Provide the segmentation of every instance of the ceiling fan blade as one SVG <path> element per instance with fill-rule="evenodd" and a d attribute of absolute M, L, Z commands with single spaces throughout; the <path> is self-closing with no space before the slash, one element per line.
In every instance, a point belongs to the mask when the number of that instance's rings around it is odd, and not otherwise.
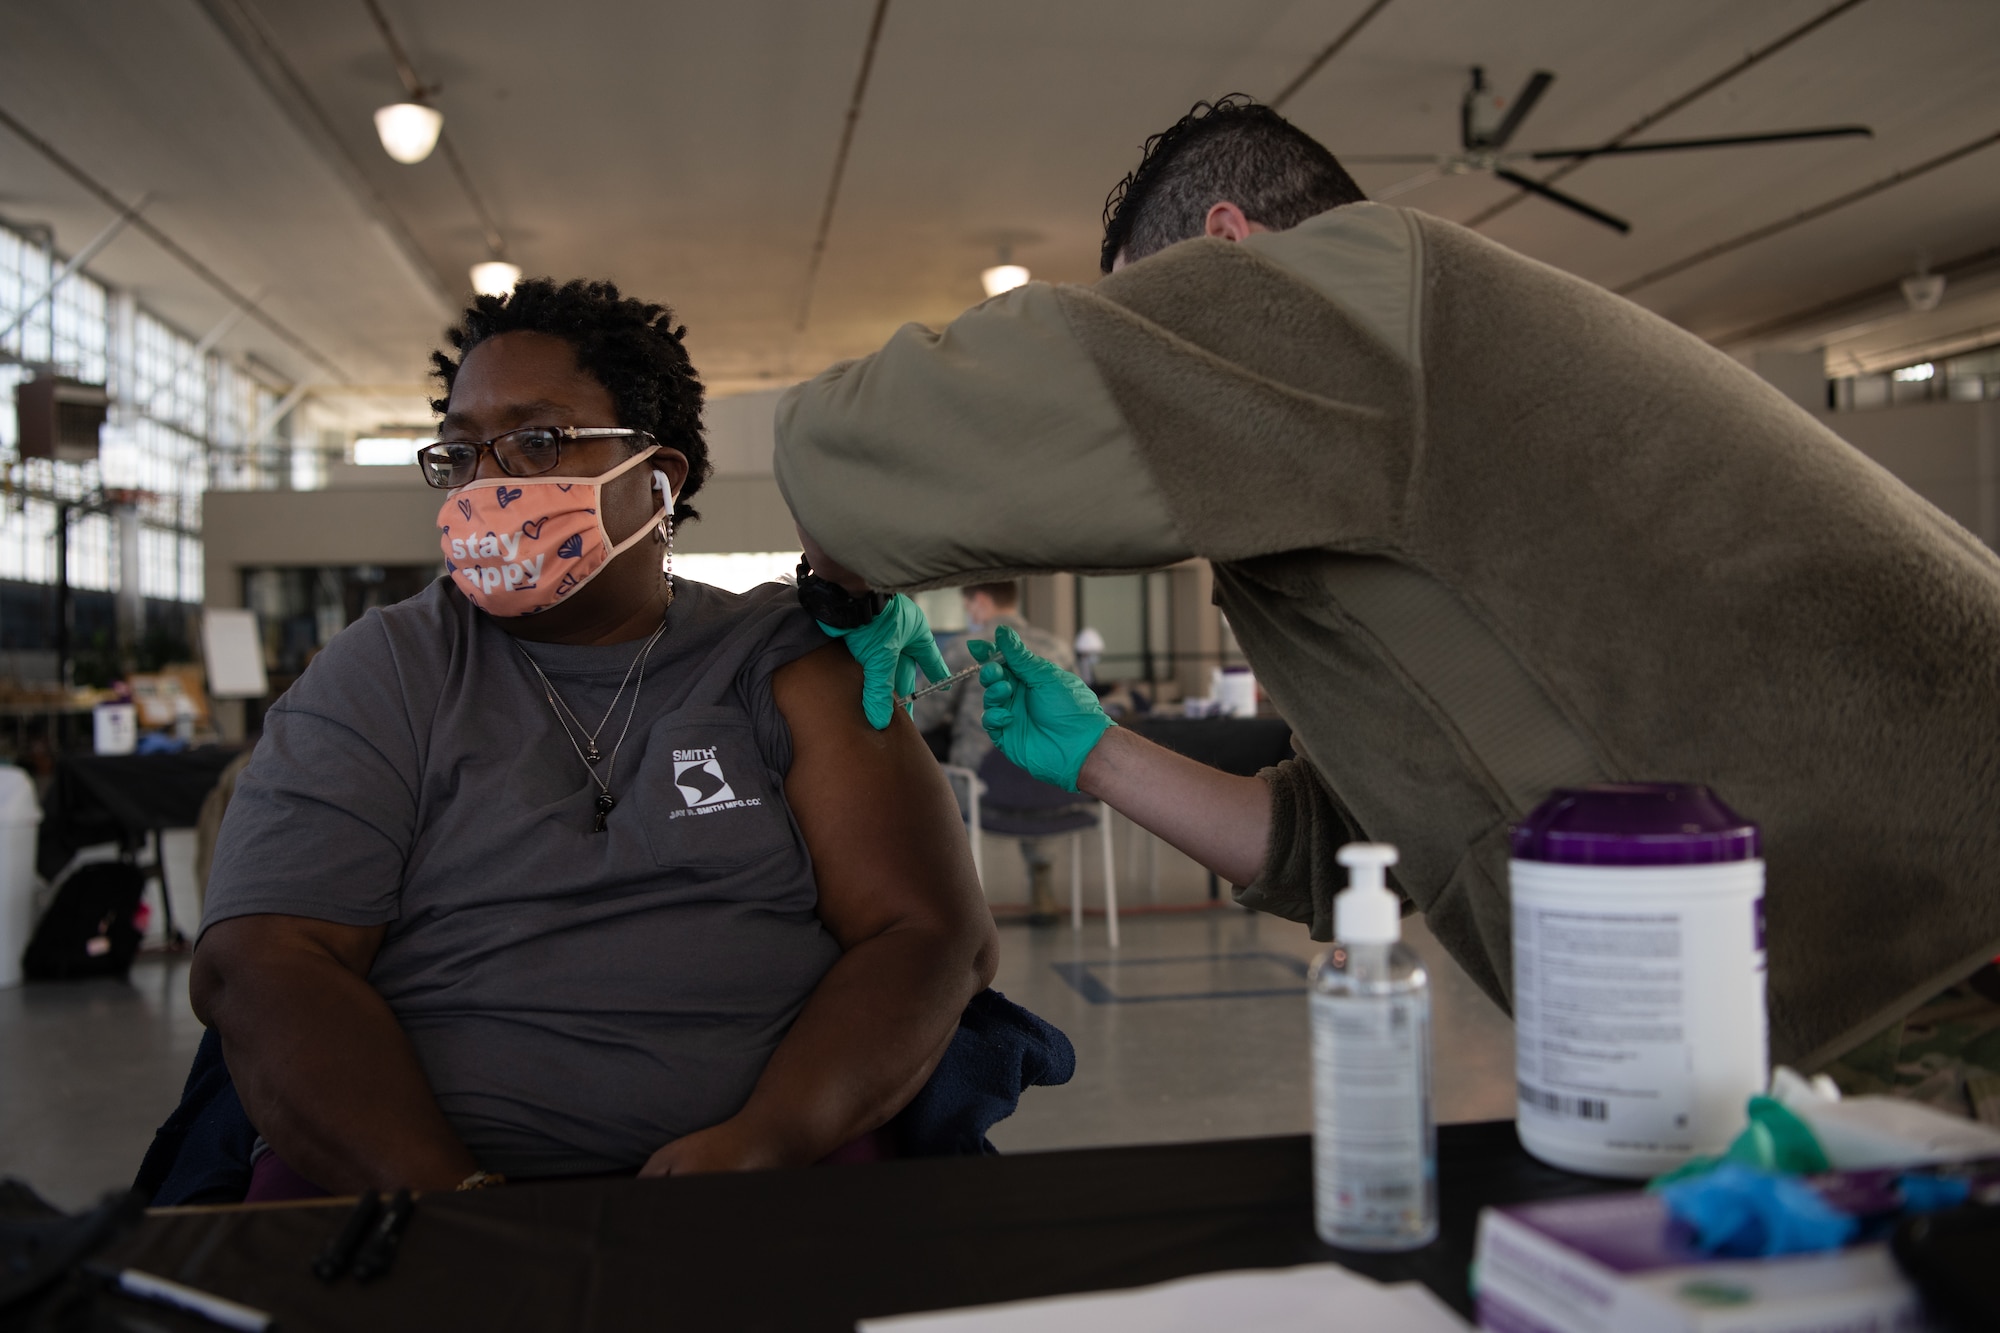
<path fill-rule="evenodd" d="M 1525 155 L 1534 160 L 1547 160 L 1670 151 L 1693 150 L 1848 137 L 1872 137 L 1872 130 L 1867 126 L 1851 125 L 1765 133 L 1625 144 L 1598 147 L 1535 150 Z"/>
<path fill-rule="evenodd" d="M 1554 189 L 1542 182 L 1505 168 L 1494 168 L 1494 175 L 1520 188 L 1587 217 L 1622 234 L 1630 233 L 1631 227 L 1628 222 Z"/>
<path fill-rule="evenodd" d="M 1377 155 L 1344 153 L 1335 155 L 1342 164 L 1380 164 L 1411 165 L 1438 164 L 1450 156 L 1445 154 L 1391 154 Z"/>
<path fill-rule="evenodd" d="M 1554 80 L 1554 75 L 1547 71 L 1535 71 L 1517 96 L 1486 147 L 1493 149 L 1504 148 Z"/>

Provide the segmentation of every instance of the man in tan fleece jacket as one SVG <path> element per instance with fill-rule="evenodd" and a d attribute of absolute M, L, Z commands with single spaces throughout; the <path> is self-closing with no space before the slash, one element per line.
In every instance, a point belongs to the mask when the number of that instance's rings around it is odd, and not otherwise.
<path fill-rule="evenodd" d="M 1330 931 L 1338 846 L 1360 837 L 1400 845 L 1399 886 L 1474 980 L 1504 1005 L 1511 982 L 1507 829 L 1555 787 L 1622 779 L 1706 782 L 1765 830 L 1772 1057 L 1816 1065 L 2000 949 L 2000 563 L 1981 544 L 1725 355 L 1623 299 L 1424 214 L 1366 203 L 1327 151 L 1265 109 L 1228 103 L 1198 112 L 1155 141 L 1108 211 L 1105 278 L 1092 288 L 1031 283 L 974 308 L 940 332 L 907 325 L 881 350 L 792 390 L 779 409 L 776 475 L 820 571 L 879 589 L 913 589 L 1059 571 L 1130 571 L 1206 556 L 1232 629 L 1295 736 L 1296 758 L 1251 780 L 1213 773 L 1110 728 L 1071 778 L 1240 885 L 1239 901 Z"/>

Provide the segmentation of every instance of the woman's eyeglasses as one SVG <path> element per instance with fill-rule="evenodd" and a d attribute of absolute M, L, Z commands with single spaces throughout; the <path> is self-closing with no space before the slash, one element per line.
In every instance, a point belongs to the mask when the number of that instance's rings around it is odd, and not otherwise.
<path fill-rule="evenodd" d="M 472 482 L 477 474 L 481 451 L 490 449 L 505 474 L 515 477 L 529 477 L 550 472 L 561 464 L 563 443 L 603 438 L 630 437 L 642 445 L 656 443 L 648 432 L 624 428 L 581 428 L 529 427 L 507 432 L 488 440 L 446 440 L 419 449 L 418 462 L 426 483 L 435 488 L 452 489 Z"/>

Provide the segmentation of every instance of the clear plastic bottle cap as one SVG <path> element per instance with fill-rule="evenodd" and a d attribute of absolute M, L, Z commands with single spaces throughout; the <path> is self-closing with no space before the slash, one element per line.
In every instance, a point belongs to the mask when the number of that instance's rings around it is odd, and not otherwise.
<path fill-rule="evenodd" d="M 1401 904 L 1396 894 L 1386 885 L 1386 869 L 1400 859 L 1395 846 L 1381 843 L 1351 843 L 1340 848 L 1336 860 L 1350 871 L 1350 886 L 1335 898 L 1335 938 L 1345 944 L 1371 944 L 1394 943 L 1400 939 Z"/>

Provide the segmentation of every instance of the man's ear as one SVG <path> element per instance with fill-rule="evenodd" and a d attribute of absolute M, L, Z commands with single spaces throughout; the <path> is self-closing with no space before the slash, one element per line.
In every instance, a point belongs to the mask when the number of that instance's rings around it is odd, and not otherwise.
<path fill-rule="evenodd" d="M 1250 220 L 1236 203 L 1220 201 L 1211 206 L 1205 219 L 1204 235 L 1239 243 L 1251 234 L 1268 230 L 1263 225 Z"/>

